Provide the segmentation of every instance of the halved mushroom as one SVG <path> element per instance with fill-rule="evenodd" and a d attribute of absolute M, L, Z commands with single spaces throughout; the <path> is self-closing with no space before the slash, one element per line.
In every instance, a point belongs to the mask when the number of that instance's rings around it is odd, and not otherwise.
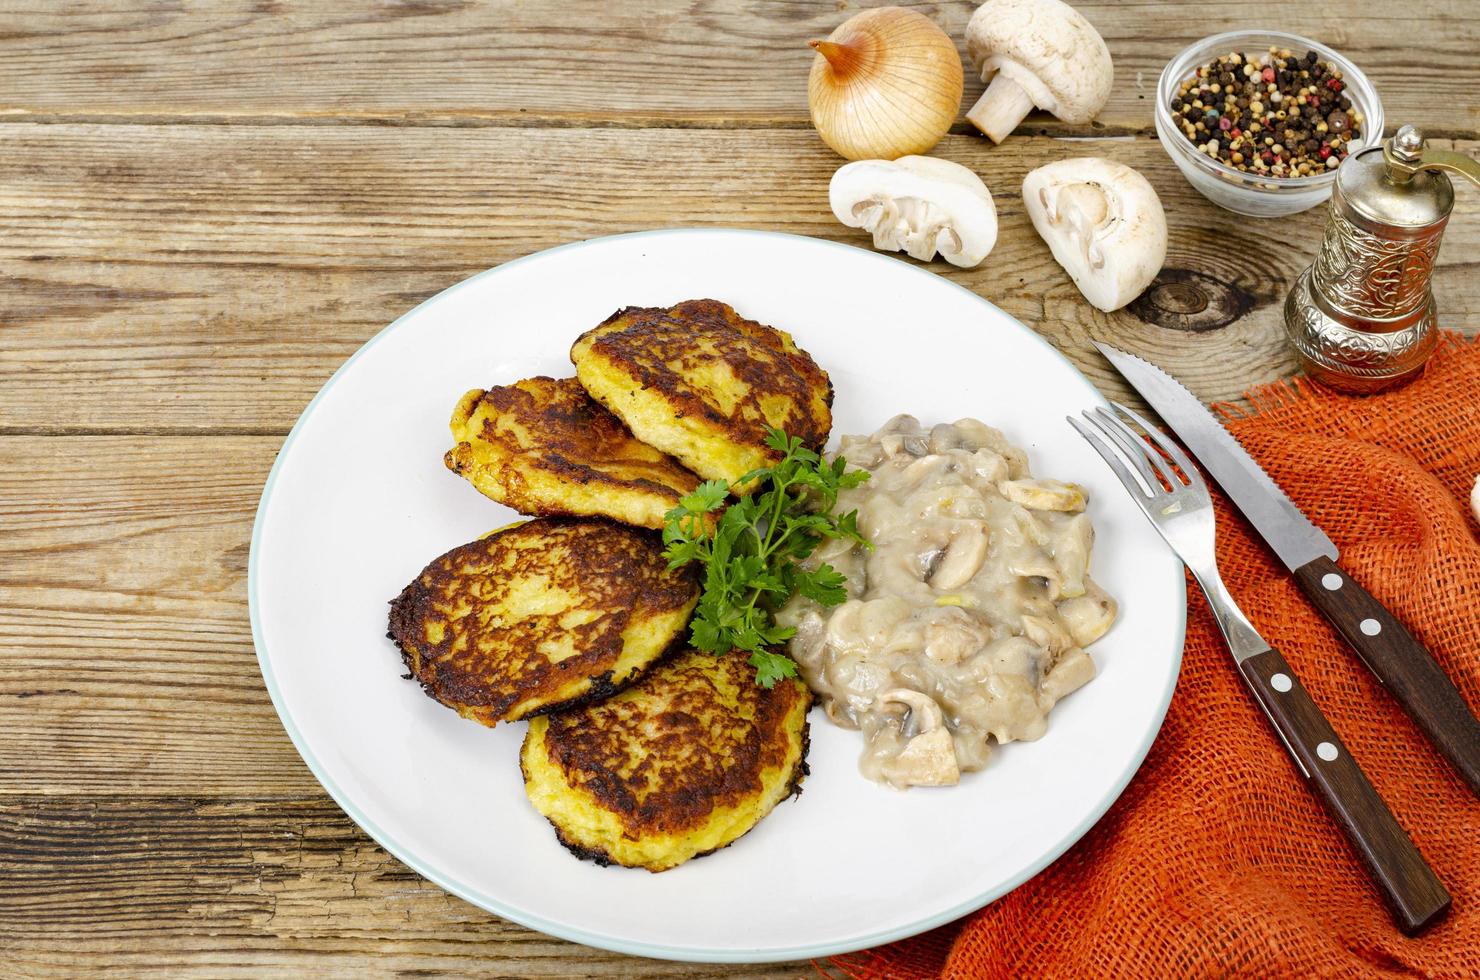
<path fill-rule="evenodd" d="M 942 709 L 936 701 L 922 692 L 906 688 L 894 688 L 878 694 L 878 701 L 882 709 L 902 715 L 901 729 L 909 738 L 944 727 L 944 717 Z"/>
<path fill-rule="evenodd" d="M 1085 594 L 1087 572 L 1094 539 L 1094 530 L 1088 515 L 1079 512 L 1065 521 L 1061 519 L 1057 537 L 1052 554 L 1054 563 L 1060 574 L 1060 593 L 1067 598 L 1075 598 Z"/>
<path fill-rule="evenodd" d="M 1093 119 L 1104 106 L 1113 85 L 1113 64 L 1100 33 L 1081 15 L 1062 0 L 990 0 L 977 9 L 968 23 L 966 37 L 968 52 L 988 88 L 967 115 L 968 120 L 996 143 L 1001 143 L 1036 105 L 1068 123 L 1083 124 Z"/>
<path fill-rule="evenodd" d="M 1082 686 L 1094 677 L 1097 671 L 1094 662 L 1083 649 L 1074 646 L 1049 668 L 1039 686 L 1037 701 L 1041 710 L 1047 712 L 1062 698 Z"/>
<path fill-rule="evenodd" d="M 1010 477 L 1008 460 L 1000 454 L 988 448 L 982 448 L 973 453 L 970 462 L 971 472 L 980 480 L 995 484 Z"/>
<path fill-rule="evenodd" d="M 1007 562 L 1007 572 L 1020 579 L 1036 580 L 1041 582 L 1041 593 L 1056 602 L 1064 597 L 1060 570 L 1048 554 L 1040 548 L 1020 549 Z"/>
<path fill-rule="evenodd" d="M 959 606 L 951 604 L 942 605 L 936 600 L 940 609 L 926 626 L 923 649 L 926 656 L 936 663 L 947 665 L 954 665 L 979 651 L 991 641 L 990 631 Z"/>
<path fill-rule="evenodd" d="M 960 770 L 950 732 L 944 727 L 913 737 L 889 767 L 896 779 L 908 785 L 929 786 L 955 785 L 959 782 Z"/>
<path fill-rule="evenodd" d="M 898 705 L 907 711 L 907 716 L 901 723 L 902 732 L 915 732 L 901 751 L 886 767 L 886 774 L 891 782 L 902 785 L 937 786 L 958 784 L 960 771 L 950 732 L 945 726 L 944 716 L 939 705 L 925 694 L 905 688 L 898 688 L 882 693 L 878 699 L 885 708 Z"/>
<path fill-rule="evenodd" d="M 948 543 L 943 554 L 930 565 L 926 580 L 932 588 L 947 591 L 958 589 L 970 581 L 985 561 L 990 541 L 990 528 L 984 521 L 960 521 L 953 526 Z"/>
<path fill-rule="evenodd" d="M 850 599 L 834 609 L 828 618 L 825 632 L 826 642 L 837 658 L 849 654 L 865 654 L 870 650 L 880 649 L 899 623 L 911 616 L 914 607 L 899 595 L 885 595 L 874 599 Z M 869 665 L 862 660 L 857 667 L 860 671 Z"/>
<path fill-rule="evenodd" d="M 1043 617 L 1028 615 L 1020 616 L 1024 636 L 1049 653 L 1048 663 L 1056 662 L 1060 654 L 1074 647 L 1074 642 L 1068 633 L 1056 621 Z"/>
<path fill-rule="evenodd" d="M 1082 647 L 1087 646 L 1103 636 L 1114 622 L 1117 615 L 1116 601 L 1091 581 L 1086 580 L 1086 591 L 1084 595 L 1066 600 L 1058 606 L 1058 612 L 1076 644 Z"/>
<path fill-rule="evenodd" d="M 1052 163 L 1028 173 L 1023 185 L 1023 197 L 1027 212 L 1040 236 L 1048 243 L 1057 262 L 1067 271 L 1082 294 L 1095 307 L 1108 313 L 1126 305 L 1150 284 L 1165 262 L 1168 235 L 1165 214 L 1155 191 L 1142 175 L 1126 165 L 1102 158 L 1073 158 Z"/>
<path fill-rule="evenodd" d="M 950 467 L 953 463 L 949 456 L 937 452 L 933 452 L 917 458 L 906 466 L 900 473 L 900 480 L 907 485 L 916 484 L 926 478 Z"/>
<path fill-rule="evenodd" d="M 933 260 L 937 253 L 955 266 L 976 267 L 994 247 L 997 236 L 997 216 L 989 190 L 977 175 L 957 163 L 923 156 L 907 156 L 894 160 L 864 160 L 844 165 L 834 174 L 830 186 L 830 204 L 835 215 L 843 224 L 871 232 L 876 249 L 904 252 L 921 261 Z"/>
<path fill-rule="evenodd" d="M 1082 489 L 1075 485 L 1051 479 L 1025 479 L 1004 481 L 998 487 L 1006 498 L 1029 509 L 1068 512 L 1079 512 L 1085 509 L 1086 498 Z"/>

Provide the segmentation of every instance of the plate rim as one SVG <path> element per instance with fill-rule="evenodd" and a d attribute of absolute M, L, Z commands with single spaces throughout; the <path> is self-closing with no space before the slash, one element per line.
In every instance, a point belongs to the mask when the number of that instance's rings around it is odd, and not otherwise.
<path fill-rule="evenodd" d="M 531 260 L 600 243 L 650 237 L 738 236 L 797 240 L 818 246 L 841 249 L 884 262 L 900 261 L 882 253 L 831 240 L 783 232 L 722 227 L 649 229 L 578 240 L 523 255 L 469 276 L 432 295 L 388 324 L 357 348 L 324 383 L 298 416 L 278 451 L 264 484 L 254 519 L 249 552 L 247 584 L 250 626 L 259 669 L 279 720 L 304 764 L 336 804 L 356 825 L 405 866 L 443 890 L 490 913 L 554 937 L 613 952 L 681 962 L 730 963 L 772 963 L 840 955 L 915 936 L 979 910 L 1031 880 L 1081 840 L 1121 796 L 1142 765 L 1162 727 L 1179 678 L 1185 640 L 1187 609 L 1185 589 L 1178 589 L 1176 651 L 1157 707 L 1155 724 L 1135 755 L 1135 762 L 1087 816 L 1022 873 L 955 906 L 908 924 L 849 940 L 750 951 L 679 947 L 588 932 L 513 907 L 468 885 L 451 880 L 426 865 L 376 824 L 332 779 L 306 743 L 286 706 L 268 657 L 260 621 L 258 591 L 259 553 L 264 517 L 281 468 L 297 436 L 323 397 L 360 357 L 416 315 L 464 287 Z M 920 265 L 901 263 L 902 267 L 964 293 L 1011 321 L 1087 383 L 1096 402 L 1108 408 L 1109 402 L 1066 356 L 1036 331 L 975 292 Z"/>

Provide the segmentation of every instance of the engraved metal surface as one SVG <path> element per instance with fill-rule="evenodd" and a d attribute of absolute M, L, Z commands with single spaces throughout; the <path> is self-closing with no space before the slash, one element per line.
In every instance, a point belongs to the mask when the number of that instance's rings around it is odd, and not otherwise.
<path fill-rule="evenodd" d="M 1444 229 L 1443 221 L 1415 238 L 1388 238 L 1380 236 L 1350 221 L 1333 199 L 1322 246 L 1313 266 L 1314 289 L 1332 307 L 1355 318 L 1374 320 L 1391 320 L 1412 313 L 1428 301 L 1430 279 Z"/>
<path fill-rule="evenodd" d="M 1403 383 L 1420 370 L 1438 341 L 1434 306 L 1427 287 L 1423 293 L 1423 314 L 1414 324 L 1402 330 L 1380 333 L 1353 329 L 1325 315 L 1311 297 L 1312 273 L 1308 269 L 1299 279 L 1287 298 L 1284 311 L 1287 333 L 1302 366 L 1308 375 L 1332 387 L 1355 393 L 1372 393 Z"/>
<path fill-rule="evenodd" d="M 1352 154 L 1338 172 L 1321 247 L 1311 267 L 1303 272 L 1285 300 L 1284 315 L 1287 333 L 1306 374 L 1334 388 L 1363 394 L 1403 383 L 1417 375 L 1438 342 L 1431 279 L 1443 232 L 1453 208 L 1453 187 L 1444 172 L 1458 173 L 1480 184 L 1480 163 L 1449 151 L 1428 151 L 1418 131 L 1405 126 L 1392 141 Z"/>

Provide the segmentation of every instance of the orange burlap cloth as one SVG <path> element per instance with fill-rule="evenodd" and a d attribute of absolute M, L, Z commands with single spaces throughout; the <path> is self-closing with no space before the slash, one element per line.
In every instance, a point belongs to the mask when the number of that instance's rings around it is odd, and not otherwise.
<path fill-rule="evenodd" d="M 1334 632 L 1303 598 L 1286 571 L 1217 494 L 1219 565 L 1231 591 L 1262 634 L 1286 657 L 1454 898 L 1449 918 L 1420 938 L 1406 939 L 1393 927 L 1358 858 L 1301 779 L 1236 674 L 1199 591 L 1190 586 L 1188 630 L 1180 679 L 1164 725 L 1137 776 L 1105 817 L 1057 862 L 1020 888 L 967 919 L 908 941 L 832 960 L 833 968 L 855 977 L 1305 977 L 1405 975 L 1480 978 L 1480 804 Z M 1364 399 L 1342 396 L 1303 382 L 1251 392 L 1252 413 L 1223 407 L 1230 430 L 1340 549 L 1341 563 L 1428 646 L 1473 708 L 1480 709 L 1480 532 L 1467 500 L 1480 465 L 1480 344 L 1449 335 L 1421 378 L 1404 389 Z"/>

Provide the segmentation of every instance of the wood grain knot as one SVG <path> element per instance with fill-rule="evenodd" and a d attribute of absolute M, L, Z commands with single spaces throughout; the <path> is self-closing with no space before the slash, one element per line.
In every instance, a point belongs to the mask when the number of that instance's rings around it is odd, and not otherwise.
<path fill-rule="evenodd" d="M 1255 307 L 1255 297 L 1239 287 L 1224 283 L 1203 273 L 1184 269 L 1167 268 L 1162 271 L 1144 293 L 1129 305 L 1128 310 L 1145 322 L 1169 329 L 1193 332 L 1206 332 L 1226 327 Z"/>

